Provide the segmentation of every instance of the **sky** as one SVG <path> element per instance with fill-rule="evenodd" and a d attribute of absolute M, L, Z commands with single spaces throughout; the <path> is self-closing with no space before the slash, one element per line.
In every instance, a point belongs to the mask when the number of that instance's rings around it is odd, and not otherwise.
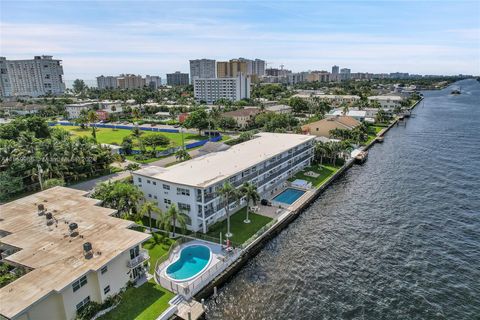
<path fill-rule="evenodd" d="M 0 0 L 0 55 L 12 59 L 23 59 L 44 54 L 63 60 L 65 80 L 77 79 L 92 80 L 99 75 L 117 75 L 121 73 L 160 75 L 176 71 L 189 72 L 189 59 L 206 58 L 221 60 L 241 57 L 265 59 L 270 67 L 281 67 L 294 71 L 315 70 L 330 70 L 333 64 L 349 68 L 354 72 L 371 72 L 375 73 L 404 72 L 420 74 L 480 74 L 480 1 L 417 1 L 413 0 L 397 1 L 207 1 L 142 1 L 112 0 L 96 1 Z"/>

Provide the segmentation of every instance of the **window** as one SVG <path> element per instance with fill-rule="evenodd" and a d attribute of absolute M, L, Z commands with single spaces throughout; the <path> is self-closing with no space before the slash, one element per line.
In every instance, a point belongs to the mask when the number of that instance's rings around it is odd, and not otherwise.
<path fill-rule="evenodd" d="M 170 190 L 170 186 L 165 184 L 163 184 L 163 189 L 168 190 Z"/>
<path fill-rule="evenodd" d="M 142 182 L 142 180 L 139 176 L 138 181 L 138 182 Z"/>
<path fill-rule="evenodd" d="M 76 308 L 77 312 L 78 312 L 90 302 L 90 296 L 87 296 L 86 298 L 81 301 L 81 302 L 76 305 Z"/>
<path fill-rule="evenodd" d="M 147 179 L 147 184 L 150 184 L 151 182 L 151 181 Z"/>
<path fill-rule="evenodd" d="M 101 274 L 103 274 L 107 272 L 108 271 L 108 267 L 106 266 L 105 266 L 101 268 Z"/>
<path fill-rule="evenodd" d="M 154 199 L 158 199 L 156 195 L 154 195 Z"/>
<path fill-rule="evenodd" d="M 150 194 L 148 194 L 148 197 L 151 198 L 153 196 Z"/>
<path fill-rule="evenodd" d="M 152 181 L 153 185 L 156 185 L 157 184 L 156 181 Z"/>
<path fill-rule="evenodd" d="M 180 203 L 179 201 L 178 206 L 178 208 L 180 212 L 190 212 L 191 208 L 189 204 Z"/>
<path fill-rule="evenodd" d="M 104 289 L 104 293 L 105 295 L 110 292 L 110 287 L 108 284 Z"/>
<path fill-rule="evenodd" d="M 130 249 L 130 258 L 133 259 L 138 256 L 139 256 L 139 246 L 135 246 L 137 247 Z"/>
<path fill-rule="evenodd" d="M 167 199 L 164 199 L 164 203 L 168 205 L 172 204 L 171 203 L 171 200 Z"/>
<path fill-rule="evenodd" d="M 181 188 L 177 188 L 177 195 L 181 195 L 190 196 L 190 190 L 188 189 Z"/>
<path fill-rule="evenodd" d="M 83 276 L 78 280 L 72 283 L 73 292 L 75 292 L 85 285 L 87 284 L 87 275 Z"/>

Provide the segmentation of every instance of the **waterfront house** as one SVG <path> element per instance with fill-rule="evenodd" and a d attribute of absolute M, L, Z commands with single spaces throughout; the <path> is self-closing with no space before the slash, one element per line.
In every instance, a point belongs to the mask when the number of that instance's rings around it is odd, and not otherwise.
<path fill-rule="evenodd" d="M 108 296 L 116 294 L 129 282 L 145 277 L 146 264 L 149 257 L 147 252 L 141 249 L 141 244 L 148 239 L 151 235 L 127 229 L 135 224 L 131 221 L 112 217 L 117 211 L 99 206 L 99 200 L 87 198 L 85 192 L 63 187 L 56 187 L 24 197 L 0 206 L 0 248 L 2 261 L 27 273 L 0 289 L 0 318 L 20 320 L 67 320 L 74 319 L 77 312 L 91 301 L 102 303 Z"/>
<path fill-rule="evenodd" d="M 352 104 L 355 102 L 360 100 L 360 97 L 356 95 L 331 95 L 325 94 L 315 91 L 310 92 L 306 91 L 302 91 L 302 92 L 296 94 L 292 96 L 308 100 L 313 100 L 313 98 L 317 98 L 321 100 L 335 105 L 339 105 L 343 103 Z"/>
<path fill-rule="evenodd" d="M 351 130 L 360 125 L 359 121 L 351 117 L 347 116 L 335 116 L 333 117 L 327 118 L 311 123 L 302 126 L 301 128 L 304 133 L 320 137 L 332 138 L 329 132 L 334 129 L 342 129 Z"/>
<path fill-rule="evenodd" d="M 133 172 L 133 183 L 140 188 L 148 201 L 156 201 L 161 210 L 166 211 L 170 205 L 175 204 L 181 211 L 187 215 L 187 226 L 188 230 L 207 232 L 209 225 L 225 218 L 224 202 L 217 191 L 227 182 L 238 188 L 245 182 L 250 182 L 256 185 L 261 196 L 267 197 L 273 189 L 280 186 L 291 176 L 310 164 L 314 155 L 314 136 L 291 134 L 259 133 L 251 140 L 235 145 L 224 151 L 214 152 L 165 168 L 150 166 Z M 230 209 L 232 213 L 241 207 L 231 198 Z"/>
<path fill-rule="evenodd" d="M 400 96 L 396 95 L 382 95 L 378 96 L 372 96 L 368 97 L 369 102 L 375 101 L 379 103 L 382 108 L 391 108 L 400 107 L 403 100 L 404 99 Z"/>
<path fill-rule="evenodd" d="M 343 110 L 339 109 L 335 109 L 324 116 L 327 118 L 341 116 L 345 115 L 351 117 L 361 122 L 365 120 L 367 113 L 365 110 L 361 110 L 355 109 L 350 110 L 345 114 Z"/>

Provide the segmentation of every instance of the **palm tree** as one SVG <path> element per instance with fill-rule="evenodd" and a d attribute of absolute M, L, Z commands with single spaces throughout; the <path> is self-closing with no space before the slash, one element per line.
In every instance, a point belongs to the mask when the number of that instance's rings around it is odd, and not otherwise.
<path fill-rule="evenodd" d="M 315 146 L 315 153 L 317 160 L 320 158 L 320 167 L 323 163 L 323 159 L 328 153 L 327 147 L 325 143 L 321 142 L 318 142 Z"/>
<path fill-rule="evenodd" d="M 227 182 L 225 182 L 222 187 L 218 190 L 219 195 L 220 194 L 224 201 L 224 206 L 227 217 L 227 232 L 225 236 L 228 238 L 232 237 L 233 235 L 230 231 L 230 221 L 229 208 L 230 200 L 236 198 L 238 193 L 231 183 Z"/>
<path fill-rule="evenodd" d="M 249 206 L 251 201 L 253 204 L 257 204 L 255 203 L 260 200 L 260 196 L 257 190 L 257 188 L 253 183 L 247 182 L 242 185 L 242 186 L 240 190 L 241 194 L 246 197 L 247 204 L 246 209 L 246 218 L 243 222 L 247 224 L 251 222 L 249 219 Z"/>
<path fill-rule="evenodd" d="M 135 120 L 139 120 L 138 119 L 140 115 L 140 111 L 139 108 L 135 108 L 132 110 L 132 114 Z"/>
<path fill-rule="evenodd" d="M 92 135 L 95 141 L 96 141 L 96 131 L 95 122 L 99 121 L 98 120 L 98 116 L 95 111 L 91 110 L 93 111 L 89 111 L 87 117 L 88 121 L 92 127 Z"/>
<path fill-rule="evenodd" d="M 156 213 L 158 215 L 162 214 L 160 209 L 157 205 L 157 203 L 149 201 L 147 201 L 141 206 L 140 211 L 141 216 L 143 216 L 148 215 L 149 219 L 149 227 L 151 233 L 152 231 L 152 213 Z"/>
<path fill-rule="evenodd" d="M 179 149 L 175 154 L 176 159 L 180 161 L 185 161 L 191 159 L 191 157 L 189 153 L 184 149 Z"/>
<path fill-rule="evenodd" d="M 168 231 L 169 231 L 172 227 L 173 231 L 172 237 L 175 237 L 175 233 L 177 222 L 184 231 L 186 228 L 186 216 L 179 211 L 175 204 L 172 204 L 164 214 L 159 222 L 160 224 L 163 228 L 164 229 Z"/>

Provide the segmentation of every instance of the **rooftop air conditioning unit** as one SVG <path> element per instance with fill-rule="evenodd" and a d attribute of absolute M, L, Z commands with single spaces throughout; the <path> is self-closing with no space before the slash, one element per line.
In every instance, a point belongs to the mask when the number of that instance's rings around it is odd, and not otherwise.
<path fill-rule="evenodd" d="M 78 224 L 73 222 L 69 224 L 69 232 L 71 237 L 74 237 L 78 235 Z"/>
<path fill-rule="evenodd" d="M 40 216 L 44 214 L 45 212 L 45 208 L 44 204 L 38 204 L 37 209 L 38 209 L 37 214 Z"/>
<path fill-rule="evenodd" d="M 53 216 L 54 215 L 50 212 L 46 212 L 45 215 L 47 223 L 48 226 L 52 225 L 54 221 Z"/>
<path fill-rule="evenodd" d="M 92 245 L 90 242 L 85 242 L 83 245 L 83 249 L 85 258 L 89 259 L 90 258 L 93 256 Z"/>

